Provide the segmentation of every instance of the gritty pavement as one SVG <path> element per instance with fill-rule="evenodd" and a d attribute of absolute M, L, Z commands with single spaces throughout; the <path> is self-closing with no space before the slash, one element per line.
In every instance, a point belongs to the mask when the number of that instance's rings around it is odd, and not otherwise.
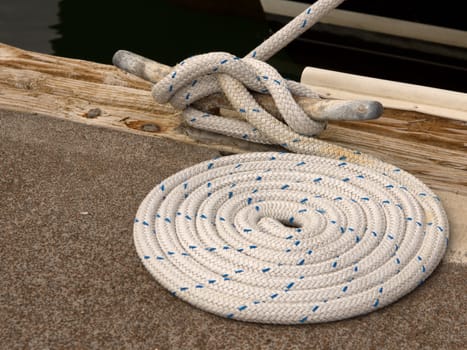
<path fill-rule="evenodd" d="M 153 279 L 140 262 L 133 245 L 132 222 L 138 206 L 149 191 L 161 180 L 186 167 L 219 155 L 216 151 L 160 139 L 139 136 L 36 115 L 0 111 L 0 349 L 293 349 L 464 349 L 467 342 L 467 272 L 465 265 L 443 263 L 423 285 L 397 303 L 365 316 L 327 324 L 292 326 L 261 325 L 224 319 L 199 310 L 172 296 Z"/>

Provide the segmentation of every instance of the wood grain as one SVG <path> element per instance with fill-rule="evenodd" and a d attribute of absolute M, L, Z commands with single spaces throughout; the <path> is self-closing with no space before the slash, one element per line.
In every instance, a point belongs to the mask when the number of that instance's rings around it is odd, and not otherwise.
<path fill-rule="evenodd" d="M 39 113 L 97 126 L 107 127 L 150 136 L 167 138 L 190 144 L 197 144 L 231 153 L 271 149 L 271 147 L 247 142 L 188 128 L 181 124 L 180 113 L 168 105 L 157 105 L 150 96 L 151 83 L 123 72 L 112 66 L 24 51 L 10 46 L 0 44 L 0 109 Z M 331 122 L 320 138 L 325 140 L 369 153 L 409 171 L 421 179 L 434 189 L 467 195 L 467 123 L 413 112 L 387 109 L 379 120 L 364 122 Z M 101 113 L 91 119 L 88 112 L 97 107 Z"/>

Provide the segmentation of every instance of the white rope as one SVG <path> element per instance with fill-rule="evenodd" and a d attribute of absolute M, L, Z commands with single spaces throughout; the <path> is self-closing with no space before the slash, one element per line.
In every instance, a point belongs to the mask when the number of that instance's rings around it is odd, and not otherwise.
<path fill-rule="evenodd" d="M 282 324 L 331 321 L 363 314 L 394 302 L 423 282 L 436 267 L 444 255 L 448 238 L 448 221 L 439 200 L 428 187 L 407 172 L 369 156 L 305 136 L 317 134 L 324 126 L 305 115 L 295 103 L 290 93 L 311 96 L 310 92 L 296 83 L 286 82 L 273 68 L 258 60 L 267 58 L 305 30 L 327 11 L 343 1 L 320 0 L 250 54 L 256 58 L 239 59 L 224 52 L 192 57 L 178 65 L 171 74 L 155 85 L 153 93 L 158 102 L 169 102 L 184 110 L 186 121 L 196 126 L 255 141 L 276 143 L 298 154 L 282 153 L 252 153 L 215 159 L 184 170 L 165 180 L 151 191 L 140 206 L 135 219 L 134 232 L 136 248 L 146 267 L 161 284 L 175 295 L 196 306 L 221 316 L 248 321 Z M 194 109 L 188 105 L 222 89 L 231 103 L 245 117 L 245 122 L 235 122 Z M 247 89 L 271 93 L 287 125 L 272 116 L 255 101 Z"/>

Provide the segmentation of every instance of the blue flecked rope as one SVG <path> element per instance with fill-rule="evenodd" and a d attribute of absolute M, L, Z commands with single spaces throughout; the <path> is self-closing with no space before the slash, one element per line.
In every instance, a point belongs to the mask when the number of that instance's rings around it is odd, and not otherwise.
<path fill-rule="evenodd" d="M 311 134 L 322 126 L 305 123 L 291 100 L 290 90 L 297 94 L 306 93 L 299 85 L 284 81 L 274 69 L 258 59 L 266 59 L 314 23 L 319 17 L 342 1 L 320 0 L 243 59 L 219 53 L 193 57 L 179 64 L 172 73 L 156 84 L 153 93 L 159 102 L 169 102 L 183 110 L 193 123 L 214 117 L 190 107 L 191 103 L 222 88 L 231 103 L 254 129 L 245 134 L 248 139 L 263 138 L 300 154 L 282 153 L 252 153 L 220 158 L 187 168 L 163 181 L 150 192 L 140 206 L 135 219 L 134 234 L 136 248 L 146 267 L 160 283 L 178 297 L 198 307 L 224 317 L 247 321 L 284 324 L 332 321 L 370 312 L 395 301 L 422 283 L 436 267 L 444 255 L 448 238 L 448 221 L 438 197 L 423 183 L 405 171 L 367 155 L 307 137 L 294 131 L 303 127 Z M 267 113 L 251 96 L 247 88 L 258 91 L 267 90 L 274 98 L 284 120 L 291 123 L 289 127 Z M 225 124 L 226 133 L 233 125 Z"/>
<path fill-rule="evenodd" d="M 183 110 L 183 115 L 187 124 L 196 128 L 208 130 L 254 142 L 286 144 L 283 140 L 285 136 L 283 130 L 279 139 L 263 132 L 264 121 L 254 122 L 257 113 L 277 124 L 277 120 L 269 115 L 251 96 L 245 87 L 256 92 L 271 94 L 288 128 L 301 135 L 314 136 L 324 130 L 326 122 L 310 119 L 294 100 L 292 95 L 298 96 L 319 98 L 319 96 L 304 85 L 283 79 L 275 69 L 262 62 L 268 59 L 298 36 L 306 31 L 330 10 L 337 6 L 345 0 L 320 0 L 304 11 L 242 59 L 227 53 L 218 52 L 195 56 L 183 61 L 168 75 L 153 87 L 153 98 L 160 103 L 171 103 L 175 108 Z M 208 95 L 223 91 L 233 106 L 244 116 L 247 122 L 215 116 L 193 108 L 191 104 Z M 298 139 L 296 134 L 291 140 Z M 251 106 L 250 110 L 244 106 Z M 286 126 L 280 122 L 280 126 Z"/>

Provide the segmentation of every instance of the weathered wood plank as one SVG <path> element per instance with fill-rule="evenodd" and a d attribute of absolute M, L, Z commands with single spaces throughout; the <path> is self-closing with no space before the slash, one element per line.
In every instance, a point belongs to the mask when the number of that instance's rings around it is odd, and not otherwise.
<path fill-rule="evenodd" d="M 311 86 L 315 91 L 328 98 L 351 99 L 377 99 L 387 107 L 403 110 L 408 110 L 451 119 L 461 120 L 467 122 L 467 94 L 460 92 L 446 90 L 430 87 L 368 77 L 310 67 L 306 67 L 301 76 L 301 82 Z"/>
<path fill-rule="evenodd" d="M 170 106 L 155 104 L 150 95 L 151 85 L 146 81 L 125 73 L 113 66 L 28 52 L 9 46 L 0 44 L 0 108 L 45 114 L 78 122 L 112 128 L 157 137 L 163 137 L 191 144 L 198 144 L 228 152 L 239 152 L 269 149 L 269 146 L 258 145 L 183 127 L 179 113 Z M 419 113 L 387 109 L 379 120 L 363 122 L 331 122 L 328 128 L 319 138 L 367 152 L 399 166 L 418 176 L 432 188 L 467 195 L 467 122 L 445 119 Z M 91 119 L 88 112 L 97 108 L 101 111 Z"/>

